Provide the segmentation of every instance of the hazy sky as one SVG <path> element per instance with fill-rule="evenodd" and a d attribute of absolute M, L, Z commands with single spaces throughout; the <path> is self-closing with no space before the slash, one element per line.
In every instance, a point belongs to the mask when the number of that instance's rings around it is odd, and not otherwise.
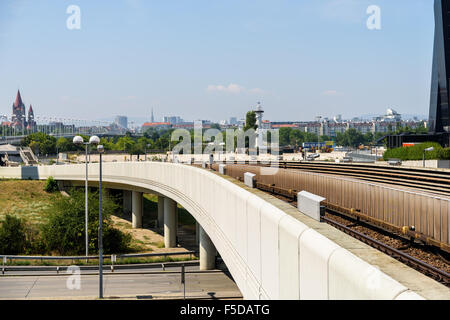
<path fill-rule="evenodd" d="M 178 115 L 187 120 L 202 119 L 221 120 L 234 116 L 241 117 L 260 100 L 268 118 L 273 121 L 311 120 L 318 115 L 331 117 L 340 112 L 345 118 L 366 114 L 382 114 L 389 106 L 401 113 L 428 114 L 434 27 L 433 0 L 190 0 L 72 0 L 68 1 L 58 0 L 0 0 L 0 114 L 10 114 L 18 87 L 27 106 L 31 103 L 37 115 L 79 118 L 111 118 L 119 114 L 149 119 L 152 106 L 158 121 L 164 115 Z M 81 30 L 69 30 L 65 24 L 69 16 L 66 12 L 68 5 L 78 5 L 81 10 Z M 365 24 L 369 16 L 366 12 L 369 5 L 378 5 L 381 9 L 381 30 L 369 30 Z"/>

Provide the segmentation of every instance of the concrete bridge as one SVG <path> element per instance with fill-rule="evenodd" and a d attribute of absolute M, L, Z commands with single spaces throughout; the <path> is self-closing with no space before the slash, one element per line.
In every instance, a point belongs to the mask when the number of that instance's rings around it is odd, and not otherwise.
<path fill-rule="evenodd" d="M 245 299 L 450 299 L 450 290 L 444 286 L 393 259 L 329 226 L 316 221 L 304 215 L 295 208 L 258 190 L 252 189 L 233 179 L 208 170 L 181 164 L 153 162 L 103 163 L 103 180 L 105 187 L 124 190 L 124 206 L 131 209 L 134 227 L 140 227 L 142 220 L 142 193 L 153 193 L 159 195 L 158 220 L 164 224 L 165 246 L 170 247 L 175 245 L 176 224 L 176 202 L 186 208 L 201 226 L 200 258 L 203 269 L 213 268 L 215 252 L 219 252 Z M 82 185 L 85 178 L 85 165 L 73 165 L 0 168 L 0 178 L 45 179 L 50 176 L 65 183 Z M 98 180 L 99 166 L 94 163 L 89 165 L 89 180 L 96 185 Z"/>

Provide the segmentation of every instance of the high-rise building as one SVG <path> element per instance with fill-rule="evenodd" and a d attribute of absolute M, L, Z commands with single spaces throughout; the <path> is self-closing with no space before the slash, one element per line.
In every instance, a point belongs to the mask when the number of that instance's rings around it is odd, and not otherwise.
<path fill-rule="evenodd" d="M 151 114 L 151 123 L 154 123 L 154 114 L 153 109 L 152 107 Z"/>
<path fill-rule="evenodd" d="M 181 123 L 183 122 L 183 119 L 181 117 L 177 116 L 164 116 L 163 118 L 163 122 L 173 124 L 171 125 Z"/>
<path fill-rule="evenodd" d="M 435 12 L 435 31 L 434 46 L 432 74 L 430 106 L 429 121 L 429 133 L 450 132 L 449 86 L 450 70 L 449 64 L 450 60 L 450 17 L 448 13 L 450 9 L 450 3 L 446 0 L 435 0 L 434 8 Z"/>
<path fill-rule="evenodd" d="M 450 147 L 450 110 L 449 106 L 450 96 L 449 88 L 450 84 L 449 80 L 450 76 L 450 2 L 447 0 L 435 0 L 434 4 L 435 26 L 433 57 L 430 102 L 428 128 L 429 134 L 415 135 L 402 134 L 398 135 L 391 135 L 387 137 L 387 144 L 389 148 L 399 147 L 406 143 L 418 143 L 432 141 L 438 142 L 445 147 Z"/>
<path fill-rule="evenodd" d="M 115 121 L 115 123 L 123 128 L 128 128 L 128 121 L 126 116 L 116 116 Z"/>

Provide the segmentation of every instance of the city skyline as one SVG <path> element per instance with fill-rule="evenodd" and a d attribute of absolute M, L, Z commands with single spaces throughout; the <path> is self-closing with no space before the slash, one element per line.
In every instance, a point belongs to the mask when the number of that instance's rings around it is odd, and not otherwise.
<path fill-rule="evenodd" d="M 118 115 L 111 116 L 110 118 L 92 119 L 92 121 L 100 121 L 113 123 L 117 123 L 117 118 L 123 116 L 129 120 L 133 127 L 140 127 L 143 123 L 171 122 L 172 124 L 174 118 L 178 119 L 174 123 L 192 122 L 202 119 L 184 119 L 179 116 L 173 115 L 162 115 L 155 118 L 154 115 L 154 108 L 151 108 L 150 119 L 144 116 L 140 117 L 128 117 L 126 114 L 122 116 Z M 4 114 L 0 113 L 0 117 L 7 121 L 14 123 L 13 119 L 17 118 L 15 109 L 20 105 L 26 106 L 22 101 L 20 90 L 18 90 L 13 105 L 14 106 L 10 117 L 7 112 Z M 384 113 L 359 115 L 355 114 L 347 118 L 342 118 L 341 121 L 350 121 L 354 120 L 363 121 L 371 121 L 375 118 L 385 115 Z M 46 118 L 48 121 L 55 120 L 60 120 L 64 122 L 73 123 L 70 121 L 81 121 L 90 122 L 90 120 L 75 119 L 59 118 L 55 116 L 51 117 L 47 115 L 43 115 L 41 118 L 37 117 L 37 119 L 41 119 L 44 123 Z M 241 120 L 245 120 L 245 114 L 241 115 L 228 115 L 225 119 L 216 120 L 218 119 L 208 120 L 212 123 L 230 122 L 230 119 Z M 419 121 L 428 119 L 426 115 L 410 114 L 403 114 L 403 120 L 413 120 L 413 118 Z M 273 122 L 314 122 L 317 120 L 317 116 L 313 119 L 285 119 L 276 121 L 269 119 L 264 119 Z M 342 116 L 341 113 L 329 116 L 320 116 L 320 118 L 332 120 L 335 116 Z M 31 103 L 30 106 L 31 113 L 34 121 L 34 114 Z M 245 112 L 253 110 L 255 108 L 251 107 Z M 172 121 L 168 121 L 171 117 Z"/>
<path fill-rule="evenodd" d="M 256 5 L 234 1 L 218 4 L 199 1 L 189 6 L 177 0 L 169 4 L 138 1 L 122 1 L 105 5 L 84 1 L 41 2 L 37 4 L 29 1 L 5 1 L 0 4 L 0 67 L 8 77 L 0 79 L 1 113 L 8 113 L 13 91 L 22 90 L 41 114 L 75 118 L 112 119 L 117 115 L 125 114 L 130 118 L 150 119 L 150 110 L 154 107 L 156 119 L 175 114 L 186 120 L 207 119 L 218 121 L 234 116 L 240 118 L 259 101 L 263 103 L 267 119 L 274 121 L 296 120 L 311 121 L 317 116 L 331 117 L 341 113 L 345 119 L 370 113 L 381 114 L 388 108 L 393 108 L 402 114 L 426 115 L 429 105 L 434 24 L 432 2 L 419 0 L 412 4 L 406 1 L 378 1 L 382 14 L 382 30 L 368 30 L 366 26 L 368 1 L 332 1 L 273 4 L 263 0 Z M 81 7 L 81 30 L 66 29 L 67 8 L 71 3 Z"/>

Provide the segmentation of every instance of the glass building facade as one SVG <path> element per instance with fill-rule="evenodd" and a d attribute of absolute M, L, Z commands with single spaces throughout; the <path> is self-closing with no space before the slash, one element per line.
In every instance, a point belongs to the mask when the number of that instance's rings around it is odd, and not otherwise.
<path fill-rule="evenodd" d="M 435 31 L 434 48 L 432 74 L 430 103 L 429 124 L 429 133 L 450 132 L 449 93 L 450 65 L 450 0 L 435 0 Z"/>

